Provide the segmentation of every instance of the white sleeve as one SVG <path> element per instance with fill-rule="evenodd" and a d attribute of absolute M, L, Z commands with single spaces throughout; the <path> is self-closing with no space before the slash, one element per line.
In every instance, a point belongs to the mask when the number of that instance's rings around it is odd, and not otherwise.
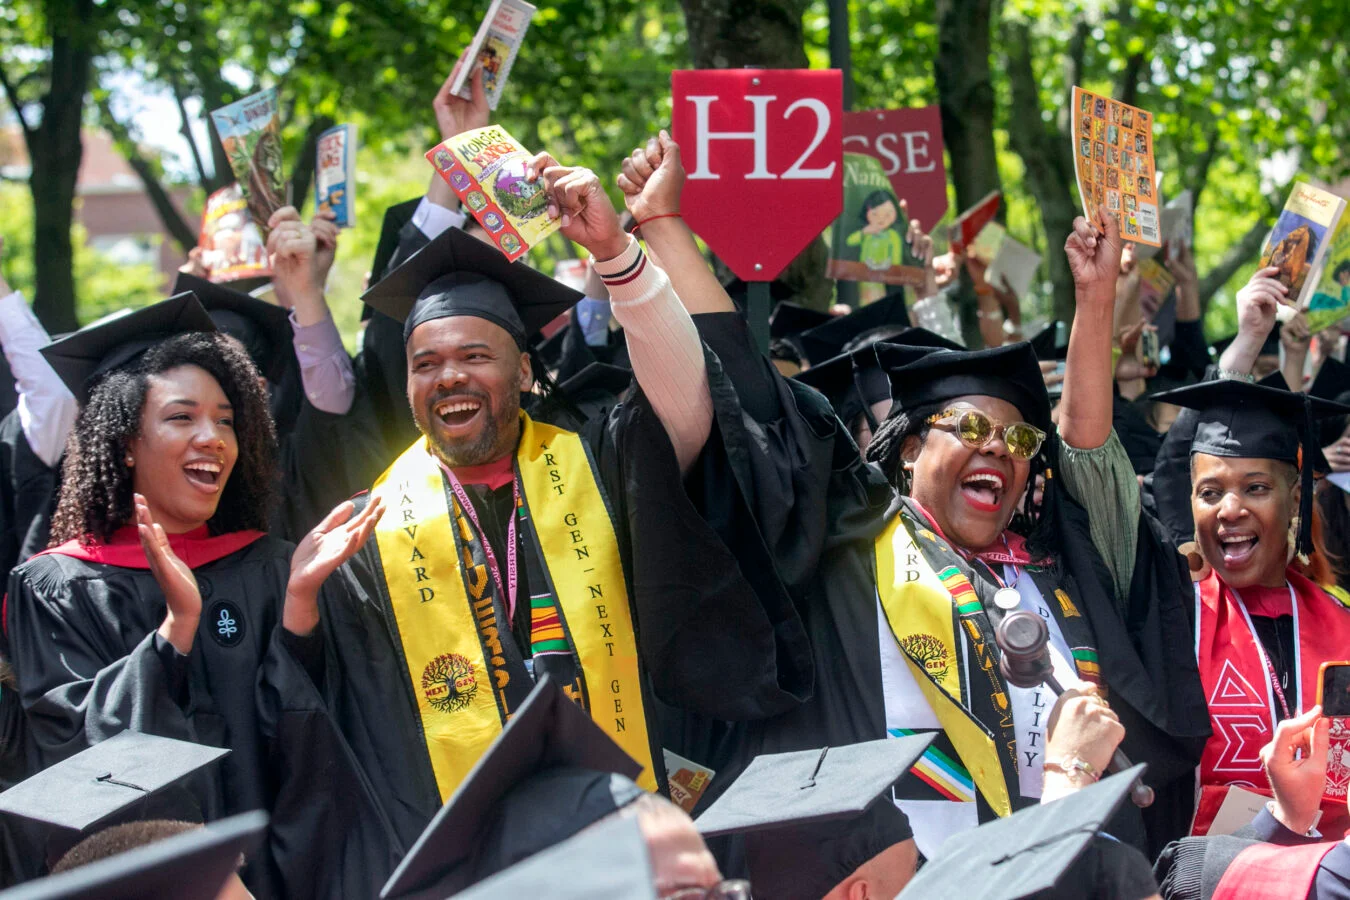
<path fill-rule="evenodd" d="M 462 228 L 467 220 L 466 214 L 462 211 L 452 210 L 435 203 L 423 197 L 412 217 L 413 224 L 429 239 L 433 240 L 448 228 Z"/>
<path fill-rule="evenodd" d="M 18 409 L 24 435 L 36 455 L 48 466 L 55 467 L 62 455 L 68 435 L 73 428 L 77 412 L 77 401 L 39 351 L 51 341 L 48 334 L 26 303 L 21 292 L 15 291 L 0 299 L 0 343 L 15 380 L 19 396 Z"/>

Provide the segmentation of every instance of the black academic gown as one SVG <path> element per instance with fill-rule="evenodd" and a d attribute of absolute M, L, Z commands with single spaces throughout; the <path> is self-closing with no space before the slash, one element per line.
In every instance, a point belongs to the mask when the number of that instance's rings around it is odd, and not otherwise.
<path fill-rule="evenodd" d="M 9 573 L 14 567 L 46 547 L 52 514 L 54 510 L 59 486 L 59 470 L 46 465 L 31 448 L 23 431 L 17 409 L 0 420 L 0 572 L 7 581 Z"/>
<path fill-rule="evenodd" d="M 898 506 L 886 507 L 892 495 L 876 468 L 860 464 L 854 444 L 821 395 L 799 384 L 774 377 L 762 357 L 739 354 L 759 365 L 729 366 L 741 395 L 753 394 L 764 403 L 756 410 L 761 427 L 753 443 L 726 455 L 729 464 L 716 488 L 719 494 L 750 498 L 754 513 L 733 527 L 756 531 L 766 555 L 760 577 L 774 578 L 790 593 L 811 638 L 815 663 L 815 698 L 773 721 L 733 725 L 681 714 L 666 718 L 667 747 L 718 772 L 701 806 L 718 796 L 756 754 L 878 739 L 886 736 L 872 544 Z M 1160 799 L 1146 814 L 1114 827 L 1114 833 L 1154 852 L 1184 832 L 1193 807 L 1192 777 L 1210 729 L 1190 644 L 1189 583 L 1179 557 L 1167 547 L 1154 522 L 1140 521 L 1138 561 L 1125 610 L 1117 607 L 1108 570 L 1091 543 L 1086 511 L 1062 490 L 1050 491 L 1058 560 L 1048 577 L 1062 581 L 1091 624 L 1104 682 L 1127 730 L 1125 749 L 1135 761 L 1150 762 L 1150 780 Z M 706 332 L 708 316 L 694 318 L 709 344 L 726 359 L 739 358 Z M 749 540 L 738 541 L 744 565 Z M 777 390 L 762 387 L 772 377 Z"/>
<path fill-rule="evenodd" d="M 14 571 L 10 581 L 4 621 L 6 640 L 19 680 L 19 695 L 28 714 L 31 760 L 36 767 L 46 767 L 126 729 L 231 749 L 215 768 L 186 782 L 205 821 L 260 808 L 272 814 L 268 842 L 250 857 L 242 875 L 257 898 L 374 896 L 346 889 L 365 869 L 388 864 L 357 857 L 340 835 L 378 823 L 378 811 L 366 804 L 360 777 L 329 718 L 322 715 L 315 688 L 301 663 L 313 650 L 278 626 L 292 546 L 266 536 L 193 569 L 204 601 L 201 622 L 191 653 L 183 657 L 156 633 L 167 610 L 159 586 L 148 569 L 123 567 L 54 553 L 39 555 Z M 17 861 L 25 878 L 39 875 L 44 849 Z"/>
<path fill-rule="evenodd" d="M 589 448 L 612 511 L 637 631 L 645 704 L 651 718 L 656 700 L 717 719 L 740 720 L 773 716 L 799 703 L 810 691 L 811 666 L 809 646 L 791 603 L 773 580 L 737 565 L 737 557 L 707 524 L 704 517 L 735 517 L 734 502 L 723 496 L 720 510 L 691 488 L 685 491 L 669 437 L 638 386 L 621 405 L 581 425 L 568 405 L 550 401 L 531 407 L 535 419 L 578 431 Z M 375 542 L 371 541 L 331 579 L 321 614 L 326 698 L 391 822 L 389 845 L 396 856 L 405 853 L 440 806 L 438 789 L 424 742 Z M 706 354 L 717 414 L 713 435 L 689 477 L 690 484 L 706 484 L 702 474 L 725 464 L 721 458 L 751 439 L 742 432 L 742 410 L 715 354 Z M 505 516 L 492 513 L 497 504 L 479 492 L 470 492 L 490 542 L 504 547 Z M 656 722 L 649 722 L 658 782 L 665 783 Z M 520 628 L 516 629 L 517 652 L 522 651 Z"/>

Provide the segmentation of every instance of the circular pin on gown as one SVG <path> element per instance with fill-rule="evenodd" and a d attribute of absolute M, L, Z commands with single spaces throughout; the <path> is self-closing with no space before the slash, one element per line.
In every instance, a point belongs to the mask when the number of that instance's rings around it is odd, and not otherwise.
<path fill-rule="evenodd" d="M 1019 608 L 1020 604 L 1020 594 L 1015 588 L 1009 587 L 1004 587 L 995 592 L 994 598 L 994 602 L 997 607 L 1005 611 L 1010 611 Z"/>

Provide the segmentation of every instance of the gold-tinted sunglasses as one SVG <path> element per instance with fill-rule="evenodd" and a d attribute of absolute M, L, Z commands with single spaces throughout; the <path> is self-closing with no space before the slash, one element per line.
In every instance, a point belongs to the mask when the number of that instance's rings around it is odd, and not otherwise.
<path fill-rule="evenodd" d="M 1018 459 L 1029 460 L 1036 456 L 1043 444 L 1046 437 L 1045 432 L 1025 422 L 1019 422 L 997 425 L 986 415 L 978 410 L 949 408 L 928 418 L 925 423 L 935 427 L 947 419 L 954 418 L 955 422 L 948 425 L 965 445 L 973 449 L 981 449 L 1000 434 L 1011 455 Z"/>

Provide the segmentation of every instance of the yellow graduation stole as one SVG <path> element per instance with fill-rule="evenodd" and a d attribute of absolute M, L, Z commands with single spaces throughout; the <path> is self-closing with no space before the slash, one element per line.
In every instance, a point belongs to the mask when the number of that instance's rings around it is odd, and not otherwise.
<path fill-rule="evenodd" d="M 1009 790 L 992 736 L 962 703 L 961 676 L 956 634 L 960 597 L 955 597 L 926 560 L 900 515 L 896 515 L 874 543 L 878 597 L 890 628 L 921 691 L 981 793 L 997 815 L 1004 818 L 1011 813 Z M 978 604 L 978 597 L 965 598 Z M 1007 696 L 1003 694 L 1003 703 L 1007 709 Z"/>
<path fill-rule="evenodd" d="M 376 481 L 373 493 L 385 499 L 386 511 L 376 530 L 378 549 L 426 745 L 442 801 L 447 800 L 499 734 L 508 716 L 504 690 L 511 677 L 501 653 L 502 640 L 512 640 L 510 623 L 496 621 L 489 571 L 473 560 L 467 545 L 476 538 L 457 500 L 448 506 L 444 477 L 423 436 Z M 587 451 L 579 435 L 531 419 L 522 412 L 522 433 L 515 460 L 535 537 L 557 597 L 557 605 L 583 676 L 580 700 L 599 727 L 645 767 L 637 783 L 649 790 L 657 790 L 641 690 L 635 634 L 617 537 Z M 460 528 L 464 559 L 458 558 L 454 528 Z"/>

